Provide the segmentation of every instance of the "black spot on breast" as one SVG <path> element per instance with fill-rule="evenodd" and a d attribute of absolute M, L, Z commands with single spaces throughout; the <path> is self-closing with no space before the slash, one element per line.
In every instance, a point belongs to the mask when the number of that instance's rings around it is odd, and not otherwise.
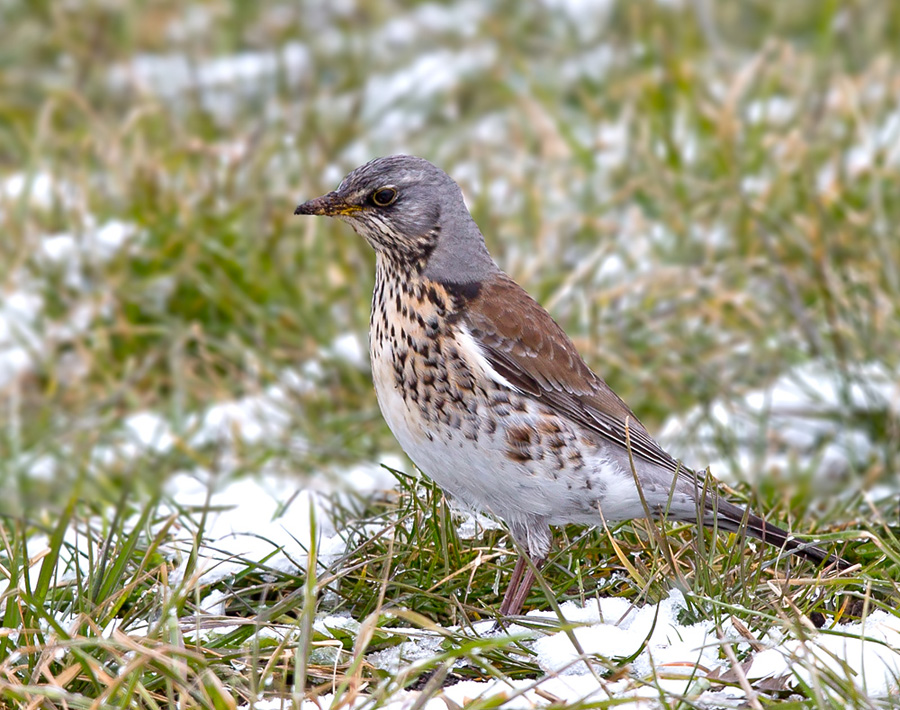
<path fill-rule="evenodd" d="M 526 426 L 513 426 L 506 429 L 507 455 L 511 460 L 521 463 L 535 459 L 534 453 L 531 449 L 532 444 L 536 438 L 532 429 Z"/>
<path fill-rule="evenodd" d="M 507 428 L 506 437 L 509 443 L 519 445 L 528 445 L 532 443 L 533 432 L 530 427 L 521 426 Z"/>
<path fill-rule="evenodd" d="M 551 449 L 558 450 L 563 448 L 566 444 L 565 438 L 560 435 L 555 435 L 547 438 L 544 442 L 547 447 Z"/>
<path fill-rule="evenodd" d="M 443 316 L 446 311 L 446 304 L 444 299 L 432 283 L 428 287 L 426 290 L 426 296 L 429 302 L 431 302 L 436 308 L 439 315 Z"/>
<path fill-rule="evenodd" d="M 468 392 L 473 392 L 475 388 L 475 382 L 474 378 L 470 372 L 466 371 L 457 374 L 456 382 L 459 389 Z"/>
<path fill-rule="evenodd" d="M 577 471 L 584 467 L 584 460 L 582 454 L 576 449 L 572 448 L 567 455 L 567 466 Z"/>
<path fill-rule="evenodd" d="M 562 432 L 562 429 L 559 423 L 555 418 L 547 416 L 542 416 L 536 421 L 536 426 L 539 431 L 546 434 L 557 434 Z"/>

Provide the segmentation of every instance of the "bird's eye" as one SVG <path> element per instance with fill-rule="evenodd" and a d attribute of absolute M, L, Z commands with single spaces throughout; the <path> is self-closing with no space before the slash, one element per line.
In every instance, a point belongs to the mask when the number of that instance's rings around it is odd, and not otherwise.
<path fill-rule="evenodd" d="M 383 207 L 390 205 L 397 199 L 397 190 L 392 187 L 383 187 L 376 190 L 371 197 L 373 203 L 378 206 Z"/>

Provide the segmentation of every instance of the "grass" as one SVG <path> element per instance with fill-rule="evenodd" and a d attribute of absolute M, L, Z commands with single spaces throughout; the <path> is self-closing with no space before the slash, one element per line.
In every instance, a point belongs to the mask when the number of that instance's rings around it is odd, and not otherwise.
<path fill-rule="evenodd" d="M 343 225 L 291 219 L 296 202 L 331 189 L 346 171 L 374 155 L 403 151 L 428 156 L 458 178 L 497 261 L 553 312 L 587 359 L 655 432 L 669 416 L 698 411 L 697 427 L 716 424 L 716 405 L 742 408 L 745 395 L 811 363 L 839 385 L 843 406 L 796 416 L 863 433 L 865 443 L 823 481 L 816 467 L 834 440 L 827 434 L 781 464 L 776 441 L 755 440 L 758 470 L 744 470 L 729 431 L 718 432 L 717 457 L 730 462 L 735 496 L 777 521 L 836 545 L 862 567 L 850 577 L 818 578 L 808 566 L 770 565 L 775 554 L 728 535 L 711 536 L 682 525 L 621 524 L 609 530 L 561 529 L 544 579 L 559 602 L 610 596 L 655 603 L 681 588 L 690 620 L 741 621 L 755 640 L 775 631 L 806 638 L 805 618 L 859 619 L 879 608 L 896 615 L 900 561 L 896 496 L 900 426 L 895 407 L 859 407 L 853 393 L 861 366 L 875 364 L 897 374 L 900 336 L 900 170 L 896 41 L 900 12 L 891 2 L 616 3 L 597 15 L 579 16 L 547 4 L 438 5 L 362 2 L 350 10 L 213 1 L 185 8 L 176 3 L 8 4 L 0 14 L 11 40 L 0 49 L 0 275 L 5 323 L 19 293 L 41 303 L 0 342 L 23 348 L 30 365 L 0 380 L 0 581 L 8 581 L 0 599 L 0 702 L 19 707 L 229 707 L 278 697 L 288 702 L 335 693 L 335 704 L 385 704 L 392 689 L 412 683 L 425 701 L 457 678 L 540 679 L 530 640 L 479 637 L 472 624 L 493 617 L 514 560 L 502 529 L 458 540 L 454 515 L 431 484 L 398 473 L 395 495 L 372 500 L 334 494 L 333 511 L 349 551 L 335 560 L 310 556 L 310 576 L 247 559 L 238 573 L 212 582 L 191 573 L 205 548 L 209 509 L 172 501 L 166 484 L 183 471 L 205 470 L 221 478 L 288 472 L 302 488 L 338 488 L 346 467 L 397 451 L 375 404 L 368 372 L 334 346 L 347 332 L 365 338 L 374 258 Z M 216 403 L 264 396 L 297 372 L 303 385 L 285 389 L 272 435 L 197 439 L 203 415 Z M 755 686 L 756 702 L 794 707 L 886 706 L 897 699 L 870 699 L 836 673 L 818 668 L 814 682 L 791 691 Z M 106 256 L 47 257 L 47 236 L 64 233 L 83 245 L 111 220 L 127 224 L 133 235 Z M 435 654 L 393 674 L 374 664 L 377 655 L 425 635 Z M 176 434 L 171 447 L 142 443 L 127 423 L 140 412 L 153 412 Z M 226 632 L 201 604 L 213 593 L 228 597 Z M 325 616 L 347 614 L 359 623 L 350 630 L 323 627 Z M 625 672 L 623 660 L 599 660 L 610 680 Z M 666 706 L 701 702 L 662 690 Z M 221 60 L 238 56 L 246 62 L 228 78 Z M 536 587 L 527 606 L 549 608 L 548 597 Z M 735 645 L 738 662 L 755 652 Z"/>

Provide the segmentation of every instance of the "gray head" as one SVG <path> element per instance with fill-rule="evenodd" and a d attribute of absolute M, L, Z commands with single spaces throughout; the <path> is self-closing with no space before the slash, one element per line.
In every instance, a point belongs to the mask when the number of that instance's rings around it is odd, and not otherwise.
<path fill-rule="evenodd" d="M 348 222 L 381 256 L 443 283 L 469 283 L 481 280 L 498 270 L 487 251 L 482 234 L 466 208 L 460 188 L 446 173 L 425 159 L 404 155 L 395 155 L 376 159 L 352 171 L 333 192 L 299 205 L 294 213 L 333 216 Z"/>

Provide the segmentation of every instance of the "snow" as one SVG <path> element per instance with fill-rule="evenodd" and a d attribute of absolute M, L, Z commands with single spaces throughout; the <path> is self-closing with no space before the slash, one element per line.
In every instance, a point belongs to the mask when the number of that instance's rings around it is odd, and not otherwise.
<path fill-rule="evenodd" d="M 135 227 L 127 222 L 112 220 L 90 230 L 79 237 L 67 233 L 52 235 L 43 239 L 40 246 L 39 259 L 66 266 L 68 276 L 78 277 L 77 268 L 82 262 L 95 263 L 103 263 L 113 258 L 136 233 Z M 84 288 L 84 281 L 79 278 L 73 278 L 73 287 Z"/>
<path fill-rule="evenodd" d="M 33 352 L 40 347 L 40 339 L 33 328 L 43 308 L 43 300 L 38 294 L 20 290 L 5 294 L 0 305 L 0 387 L 4 386 L 18 375 L 30 369 L 33 363 Z"/>
<path fill-rule="evenodd" d="M 610 0 L 543 0 L 543 4 L 549 9 L 561 11 L 568 15 L 571 19 L 580 23 L 590 23 L 606 17 L 613 9 L 616 4 Z"/>
<path fill-rule="evenodd" d="M 463 80 L 486 70 L 496 59 L 496 49 L 493 45 L 469 46 L 463 53 L 444 49 L 421 55 L 408 66 L 398 71 L 374 74 L 369 78 L 363 92 L 363 118 L 376 132 L 388 135 L 395 131 L 399 134 L 407 133 L 422 127 L 428 114 L 423 106 L 432 107 L 431 99 L 437 95 L 448 92 Z"/>
<path fill-rule="evenodd" d="M 846 167 L 851 175 L 857 175 L 873 168 L 881 157 L 887 166 L 896 166 L 900 161 L 900 109 L 887 116 L 881 124 L 876 126 L 868 126 L 858 144 L 851 148 L 845 156 Z"/>
<path fill-rule="evenodd" d="M 582 651 L 577 650 L 565 630 L 544 632 L 515 625 L 508 631 L 536 653 L 537 661 L 546 674 L 536 680 L 468 680 L 443 688 L 427 706 L 444 708 L 444 699 L 462 705 L 473 700 L 491 698 L 509 708 L 544 706 L 551 702 L 572 703 L 593 699 L 635 700 L 641 708 L 644 700 L 658 699 L 661 693 L 683 695 L 714 706 L 745 697 L 741 688 L 716 686 L 715 671 L 729 667 L 720 646 L 726 642 L 744 653 L 750 647 L 726 620 L 721 642 L 713 620 L 687 625 L 677 621 L 686 601 L 677 590 L 659 604 L 635 607 L 625 600 L 612 598 L 593 601 L 583 608 L 571 602 L 561 605 L 562 623 L 568 623 Z M 900 662 L 900 620 L 878 610 L 861 622 L 844 623 L 831 630 L 809 632 L 808 639 L 790 639 L 754 654 L 746 672 L 751 680 L 791 676 L 807 682 L 813 673 L 826 668 L 858 687 L 871 698 L 896 693 Z M 392 628 L 392 632 L 406 637 L 402 644 L 368 656 L 374 666 L 393 673 L 441 653 L 444 635 L 421 630 Z M 611 682 L 602 678 L 606 668 L 594 659 L 619 660 L 637 654 L 626 674 Z M 358 625 L 348 617 L 329 617 L 316 621 L 316 629 L 326 634 L 332 627 L 353 631 Z M 388 707 L 405 708 L 417 700 L 418 691 L 395 691 L 386 700 Z M 501 636 L 490 621 L 476 624 L 474 640 Z M 533 611 L 526 616 L 531 621 L 557 622 L 556 615 Z M 323 695 L 321 707 L 329 707 L 335 698 Z M 460 628 L 452 628 L 453 633 L 464 633 Z M 768 636 L 759 641 L 773 642 Z"/>
<path fill-rule="evenodd" d="M 484 3 L 467 1 L 444 5 L 433 3 L 426 3 L 389 20 L 374 34 L 373 45 L 390 47 L 394 51 L 415 44 L 423 34 L 454 34 L 467 37 L 474 36 L 482 19 L 487 12 Z"/>
<path fill-rule="evenodd" d="M 747 674 L 748 679 L 755 680 L 785 676 L 791 676 L 788 687 L 795 687 L 801 683 L 810 684 L 816 674 L 820 674 L 823 667 L 841 676 L 848 676 L 868 697 L 882 697 L 897 692 L 900 682 L 900 619 L 880 610 L 872 613 L 862 622 L 844 624 L 829 632 L 819 632 L 809 641 L 790 639 L 777 647 L 764 650 L 755 656 Z"/>
<path fill-rule="evenodd" d="M 281 477 L 236 478 L 219 487 L 215 476 L 195 472 L 175 477 L 166 486 L 169 497 L 182 510 L 194 508 L 204 516 L 203 543 L 193 583 L 211 584 L 246 569 L 248 564 L 258 563 L 275 570 L 295 572 L 305 569 L 314 538 L 316 543 L 319 564 L 328 565 L 344 552 L 345 545 L 333 526 L 323 499 L 313 491 L 302 489 L 302 483 Z M 169 578 L 176 584 L 184 578 L 190 548 L 193 543 L 193 531 L 186 531 L 186 535 L 173 545 L 182 548 L 184 558 Z M 172 508 L 161 513 L 177 512 Z"/>
<path fill-rule="evenodd" d="M 242 103 L 260 97 L 272 96 L 277 82 L 284 80 L 289 86 L 297 86 L 308 77 L 311 67 L 310 50 L 301 42 L 289 42 L 274 51 L 249 51 L 198 61 L 194 61 L 183 53 L 139 54 L 109 70 L 107 80 L 110 90 L 116 93 L 135 87 L 146 93 L 157 96 L 175 106 L 187 92 L 196 91 L 204 108 L 223 120 L 233 117 Z"/>
<path fill-rule="evenodd" d="M 817 477 L 822 481 L 834 480 L 876 454 L 865 426 L 849 420 L 848 412 L 861 413 L 900 412 L 900 373 L 892 372 L 879 363 L 869 363 L 850 368 L 844 378 L 824 364 L 812 362 L 785 373 L 765 389 L 749 392 L 740 402 L 715 402 L 707 411 L 699 408 L 668 420 L 659 439 L 676 456 L 694 466 L 709 466 L 715 476 L 739 478 L 751 472 L 769 475 L 774 470 L 789 474 L 796 461 L 815 461 Z M 729 458 L 722 458 L 722 452 L 728 452 Z"/>
<path fill-rule="evenodd" d="M 716 684 L 715 670 L 728 667 L 720 648 L 722 642 L 747 649 L 731 626 L 723 623 L 725 639 L 720 643 L 712 620 L 686 626 L 677 621 L 685 602 L 680 592 L 674 591 L 659 604 L 635 608 L 622 599 L 602 599 L 583 608 L 569 602 L 560 607 L 585 655 L 575 649 L 566 631 L 543 633 L 515 626 L 509 631 L 537 654 L 538 663 L 547 674 L 535 680 L 467 680 L 444 687 L 425 706 L 440 709 L 487 699 L 506 708 L 530 708 L 562 703 L 610 700 L 633 700 L 636 707 L 647 707 L 662 694 L 682 695 L 705 705 L 729 706 L 745 697 L 743 689 Z M 900 674 L 900 620 L 882 611 L 875 611 L 863 621 L 839 625 L 834 630 L 810 632 L 806 640 L 792 639 L 754 654 L 745 672 L 750 681 L 789 676 L 788 686 L 809 681 L 813 673 L 827 669 L 857 686 L 867 697 L 883 697 L 897 691 Z M 442 653 L 445 636 L 424 630 L 392 628 L 392 632 L 406 637 L 403 644 L 370 655 L 367 659 L 378 668 L 394 673 Z M 604 681 L 605 666 L 588 667 L 593 658 L 619 659 L 641 651 L 626 675 Z M 327 636 L 332 628 L 354 633 L 360 624 L 346 616 L 317 619 L 315 628 Z M 408 708 L 419 699 L 419 691 L 393 690 L 382 701 L 387 708 Z M 477 625 L 474 641 L 499 635 L 488 621 Z M 319 708 L 332 707 L 336 700 L 332 694 L 319 697 Z M 530 620 L 557 618 L 543 611 L 527 614 Z"/>
<path fill-rule="evenodd" d="M 264 441 L 274 441 L 282 437 L 287 430 L 291 421 L 290 404 L 284 389 L 278 386 L 269 386 L 262 394 L 245 397 L 234 401 L 226 401 L 212 405 L 199 419 L 192 418 L 191 423 L 198 427 L 196 433 L 190 438 L 193 446 L 201 446 L 208 443 L 239 439 L 247 443 L 256 443 Z"/>
<path fill-rule="evenodd" d="M 886 116 L 878 125 L 862 124 L 860 137 L 853 145 L 822 168 L 816 178 L 817 189 L 826 197 L 833 197 L 839 193 L 843 182 L 852 181 L 881 166 L 887 169 L 896 168 L 900 163 L 900 109 Z"/>
<path fill-rule="evenodd" d="M 580 80 L 587 79 L 597 82 L 602 81 L 607 75 L 618 59 L 617 55 L 614 49 L 607 45 L 592 48 L 579 55 L 572 57 L 556 70 L 559 75 L 559 79 L 567 83 L 573 83 Z M 614 168 L 618 166 L 621 162 L 613 163 Z M 603 166 L 602 162 L 597 164 Z"/>
<path fill-rule="evenodd" d="M 47 316 L 44 292 L 47 287 L 46 278 L 21 267 L 10 275 L 0 295 L 0 389 L 21 376 L 33 370 L 46 358 L 52 355 L 57 344 L 67 341 L 86 331 L 95 319 L 110 312 L 111 296 L 105 285 L 91 278 L 90 274 L 140 238 L 134 225 L 116 220 L 94 225 L 94 219 L 88 218 L 81 234 L 62 233 L 45 236 L 36 241 L 33 257 L 36 268 L 60 272 L 63 284 L 72 292 L 67 298 L 69 306 L 64 316 L 52 319 Z M 32 203 L 41 204 L 50 199 L 55 184 L 47 176 L 37 175 L 28 194 Z M 15 194 L 24 189 L 24 178 L 13 176 L 0 183 L 0 193 Z M 77 363 L 69 363 L 65 371 L 71 374 L 78 371 Z"/>
<path fill-rule="evenodd" d="M 463 516 L 463 520 L 459 525 L 457 529 L 457 536 L 463 540 L 469 540 L 479 538 L 487 530 L 492 530 L 501 529 L 502 525 L 495 519 L 481 514 L 476 511 L 459 511 Z"/>
<path fill-rule="evenodd" d="M 746 120 L 751 124 L 770 123 L 776 125 L 783 125 L 789 122 L 799 112 L 795 100 L 780 96 L 773 96 L 768 98 L 756 100 L 748 103 L 745 109 Z"/>
<path fill-rule="evenodd" d="M 172 431 L 165 419 L 154 413 L 145 411 L 133 414 L 127 417 L 124 423 L 125 437 L 135 446 L 135 450 L 121 452 L 123 457 L 132 458 L 137 454 L 137 450 L 153 451 L 162 453 L 170 450 L 175 441 Z"/>
<path fill-rule="evenodd" d="M 51 208 L 57 201 L 65 205 L 71 205 L 75 198 L 75 192 L 71 186 L 56 179 L 49 173 L 39 171 L 34 173 L 15 173 L 7 176 L 0 181 L 0 208 L 17 201 L 25 200 L 30 206 L 43 209 Z"/>
<path fill-rule="evenodd" d="M 396 479 L 391 470 L 410 473 L 411 469 L 407 459 L 394 454 L 385 454 L 379 457 L 380 464 L 363 462 L 338 471 L 338 480 L 349 490 L 359 494 L 373 493 L 392 490 L 396 487 Z"/>
<path fill-rule="evenodd" d="M 337 337 L 330 346 L 323 354 L 327 357 L 333 357 L 361 370 L 368 370 L 369 365 L 367 348 L 364 339 L 355 333 L 346 333 Z"/>
<path fill-rule="evenodd" d="M 595 600 L 582 609 L 570 601 L 560 607 L 566 620 L 590 625 L 574 629 L 573 633 L 586 656 L 598 655 L 608 658 L 626 658 L 638 653 L 646 642 L 646 646 L 633 663 L 634 672 L 639 676 L 651 675 L 654 665 L 684 663 L 684 675 L 690 674 L 695 666 L 710 670 L 720 665 L 715 629 L 710 623 L 685 626 L 677 621 L 678 612 L 685 608 L 683 594 L 674 590 L 668 599 L 655 606 L 651 605 L 636 609 L 625 599 L 611 598 Z M 581 656 L 565 631 L 540 639 L 534 645 L 540 665 L 546 672 L 578 675 L 586 673 L 586 663 L 575 663 Z M 532 612 L 527 616 L 539 618 L 547 614 Z"/>

